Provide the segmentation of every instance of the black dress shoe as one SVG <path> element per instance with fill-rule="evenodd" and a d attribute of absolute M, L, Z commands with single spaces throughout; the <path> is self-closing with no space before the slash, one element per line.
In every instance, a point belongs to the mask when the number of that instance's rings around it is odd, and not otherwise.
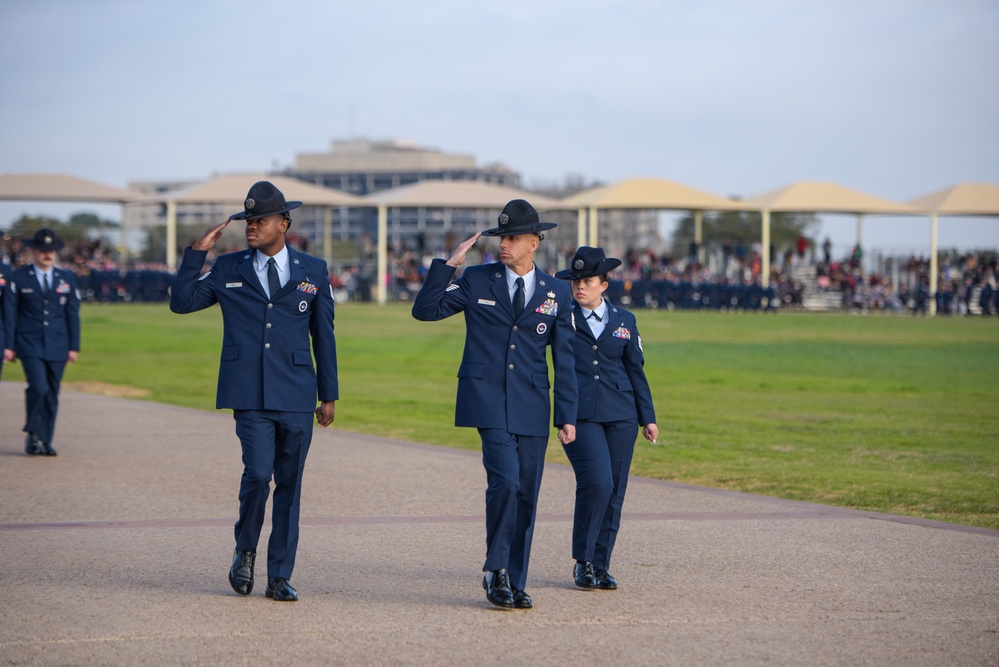
<path fill-rule="evenodd" d="M 36 456 L 45 454 L 41 442 L 34 433 L 27 433 L 25 440 L 25 451 L 28 456 Z"/>
<path fill-rule="evenodd" d="M 617 580 L 605 570 L 598 570 L 595 571 L 595 575 L 597 588 L 605 590 L 617 590 Z"/>
<path fill-rule="evenodd" d="M 526 591 L 518 589 L 513 589 L 513 593 L 514 607 L 520 609 L 529 609 L 533 607 L 533 603 L 531 597 Z"/>
<path fill-rule="evenodd" d="M 49 442 L 40 441 L 40 445 L 42 450 L 42 454 L 46 456 L 57 456 L 57 453 Z"/>
<path fill-rule="evenodd" d="M 271 598 L 277 601 L 298 601 L 297 591 L 291 586 L 287 579 L 279 577 L 277 578 L 269 579 L 265 594 L 266 597 Z"/>
<path fill-rule="evenodd" d="M 252 590 L 254 581 L 254 576 L 253 572 L 255 557 L 255 551 L 252 550 L 242 551 L 235 550 L 232 563 L 229 573 L 229 581 L 233 589 L 240 595 L 249 595 Z"/>
<path fill-rule="evenodd" d="M 509 575 L 507 569 L 499 569 L 501 570 L 491 571 L 486 573 L 483 579 L 483 587 L 486 591 L 486 596 L 489 602 L 497 606 L 505 608 L 513 608 L 515 604 L 513 593 L 509 580 Z"/>
<path fill-rule="evenodd" d="M 577 561 L 574 567 L 574 578 L 575 584 L 579 587 L 587 589 L 593 589 L 597 587 L 597 584 L 592 563 Z"/>

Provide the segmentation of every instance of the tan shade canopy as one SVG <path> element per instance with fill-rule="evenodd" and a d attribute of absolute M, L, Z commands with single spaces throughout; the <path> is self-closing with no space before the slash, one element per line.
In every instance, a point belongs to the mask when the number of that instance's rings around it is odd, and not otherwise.
<path fill-rule="evenodd" d="M 999 185 L 984 183 L 963 183 L 911 200 L 907 204 L 921 211 L 943 215 L 954 215 L 985 216 L 999 215 Z"/>
<path fill-rule="evenodd" d="M 457 181 L 429 180 L 415 184 L 373 193 L 362 199 L 370 206 L 386 206 L 396 208 L 411 207 L 416 208 L 501 209 L 512 199 L 523 199 L 528 201 L 538 210 L 550 210 L 559 208 L 559 202 L 549 197 L 512 188 L 476 181 Z"/>
<path fill-rule="evenodd" d="M 768 210 L 774 212 L 812 212 L 866 214 L 895 214 L 918 213 L 918 210 L 909 205 L 897 203 L 829 182 L 799 182 L 746 200 L 741 204 L 748 210 Z"/>
<path fill-rule="evenodd" d="M 262 174 L 230 174 L 216 177 L 205 183 L 181 190 L 166 193 L 157 199 L 161 201 L 172 201 L 177 203 L 228 204 L 241 207 L 251 186 L 258 181 L 270 181 L 280 190 L 288 201 L 300 201 L 309 206 L 339 207 L 360 206 L 366 205 L 360 197 L 329 188 L 320 187 L 291 178 Z"/>
<path fill-rule="evenodd" d="M 664 179 L 648 178 L 633 178 L 611 185 L 601 186 L 569 196 L 561 200 L 560 207 L 566 209 L 592 208 L 605 209 L 631 209 L 712 210 L 741 210 L 745 208 L 741 203 L 732 201 Z"/>
<path fill-rule="evenodd" d="M 76 202 L 113 203 L 121 204 L 146 201 L 146 197 L 140 194 L 65 174 L 15 174 L 0 174 L 0 200 L 27 201 Z"/>

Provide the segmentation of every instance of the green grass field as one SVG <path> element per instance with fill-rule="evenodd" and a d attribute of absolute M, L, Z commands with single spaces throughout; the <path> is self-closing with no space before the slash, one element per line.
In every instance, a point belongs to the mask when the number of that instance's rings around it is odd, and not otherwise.
<path fill-rule="evenodd" d="M 776 315 L 638 312 L 661 434 L 657 447 L 639 439 L 632 472 L 645 476 L 876 511 L 913 515 L 999 529 L 999 416 L 995 383 L 999 373 L 999 320 L 780 313 Z M 475 430 L 452 427 L 456 375 L 465 333 L 461 316 L 437 323 L 416 323 L 405 304 L 385 306 L 346 304 L 338 307 L 336 324 L 342 398 L 337 407 L 337 429 L 475 449 L 479 443 Z M 147 400 L 213 410 L 222 320 L 217 308 L 186 316 L 172 315 L 166 305 L 103 306 L 86 304 L 83 309 L 83 350 L 78 363 L 68 369 L 65 380 L 70 387 L 140 396 Z M 18 364 L 5 367 L 4 382 L 23 378 Z M 567 461 L 553 437 L 549 460 Z"/>

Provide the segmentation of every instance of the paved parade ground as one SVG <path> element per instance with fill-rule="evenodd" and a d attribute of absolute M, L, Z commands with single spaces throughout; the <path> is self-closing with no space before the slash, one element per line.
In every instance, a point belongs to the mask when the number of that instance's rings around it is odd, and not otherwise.
<path fill-rule="evenodd" d="M 485 601 L 480 571 L 485 549 L 484 474 L 478 453 L 317 428 L 304 478 L 301 542 L 293 582 L 302 600 L 282 604 L 264 598 L 267 524 L 260 544 L 255 591 L 246 598 L 235 595 L 227 581 L 241 459 L 231 412 L 199 411 L 63 390 L 53 459 L 24 455 L 22 383 L 4 381 L 0 394 L 0 665 L 326 665 L 999 665 L 999 531 L 863 512 L 632 477 L 611 570 L 621 583 L 618 591 L 585 591 L 573 586 L 570 537 L 574 479 L 568 466 L 548 465 L 542 486 L 528 590 L 534 598 L 534 610 L 500 610 Z"/>

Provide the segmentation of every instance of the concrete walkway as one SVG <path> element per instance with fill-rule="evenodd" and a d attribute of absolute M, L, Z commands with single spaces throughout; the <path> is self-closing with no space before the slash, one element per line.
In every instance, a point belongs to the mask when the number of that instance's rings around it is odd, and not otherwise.
<path fill-rule="evenodd" d="M 302 597 L 297 604 L 265 600 L 261 576 L 251 597 L 235 596 L 227 582 L 241 458 L 230 413 L 191 410 L 64 391 L 53 458 L 28 458 L 22 449 L 23 384 L 6 381 L 0 392 L 0 665 L 327 665 L 999 665 L 999 532 L 632 478 L 612 570 L 622 585 L 616 592 L 584 591 L 572 586 L 569 548 L 574 481 L 570 468 L 552 465 L 545 471 L 529 586 L 536 609 L 503 611 L 487 604 L 480 584 L 484 544 L 484 473 L 476 453 L 317 428 L 306 470 L 301 543 L 293 582 Z"/>

